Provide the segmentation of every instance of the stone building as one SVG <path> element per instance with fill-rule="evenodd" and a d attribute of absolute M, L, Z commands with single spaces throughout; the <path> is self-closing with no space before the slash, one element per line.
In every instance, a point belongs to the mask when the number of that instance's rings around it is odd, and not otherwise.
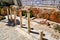
<path fill-rule="evenodd" d="M 60 0 L 22 0 L 22 4 L 27 5 L 56 5 L 60 4 Z"/>
<path fill-rule="evenodd" d="M 22 6 L 30 5 L 31 6 L 35 6 L 46 5 L 52 5 L 59 6 L 60 4 L 60 0 L 6 0 L 6 2 L 11 3 L 9 4 L 14 3 L 15 5 L 19 5 L 24 4 Z"/>

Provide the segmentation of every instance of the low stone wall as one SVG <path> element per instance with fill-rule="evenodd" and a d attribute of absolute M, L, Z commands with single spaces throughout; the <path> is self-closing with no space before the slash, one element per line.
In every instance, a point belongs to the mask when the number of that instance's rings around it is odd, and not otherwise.
<path fill-rule="evenodd" d="M 59 10 L 55 8 L 56 9 L 52 8 L 45 8 L 39 7 L 41 8 L 36 8 L 30 7 L 29 9 L 31 10 L 34 17 L 39 18 L 44 18 L 52 21 L 59 22 L 60 24 L 60 11 Z M 6 7 L 5 7 L 1 9 L 1 14 L 3 15 L 7 14 L 7 12 Z M 14 8 L 10 8 L 12 9 L 12 13 L 13 15 Z M 16 10 L 17 14 L 18 15 L 19 15 L 19 11 Z M 22 10 L 22 12 L 23 12 L 23 11 Z"/>
<path fill-rule="evenodd" d="M 60 11 L 58 11 L 54 9 L 46 9 L 48 8 L 44 9 L 36 8 L 32 8 L 33 15 L 38 18 L 44 18 L 52 21 L 59 22 L 60 24 Z"/>
<path fill-rule="evenodd" d="M 0 21 L 4 19 L 6 18 L 4 16 L 0 16 Z"/>
<path fill-rule="evenodd" d="M 1 7 L 1 11 L 0 15 L 4 15 L 2 16 L 7 15 L 7 11 L 6 7 Z"/>

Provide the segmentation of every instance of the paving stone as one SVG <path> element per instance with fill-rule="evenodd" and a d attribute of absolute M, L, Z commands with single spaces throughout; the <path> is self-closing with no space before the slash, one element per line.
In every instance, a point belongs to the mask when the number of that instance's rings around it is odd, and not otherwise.
<path fill-rule="evenodd" d="M 0 40 L 39 40 L 39 34 L 30 33 L 30 34 L 28 34 L 28 29 L 20 28 L 20 25 L 17 25 L 15 27 L 9 26 L 6 25 L 6 23 L 5 23 L 7 19 L 6 20 L 3 20 L 3 22 L 2 21 L 0 22 Z M 46 27 L 46 25 L 44 25 L 43 26 L 38 24 L 34 22 L 31 22 L 32 24 L 31 24 L 31 28 L 34 28 L 34 30 L 35 30 L 39 32 L 39 30 L 43 30 L 46 35 L 45 36 L 44 38 L 48 38 L 48 39 L 55 40 L 54 38 L 52 39 L 51 35 L 50 34 L 52 34 L 54 32 L 54 30 L 51 31 L 51 29 L 49 29 L 48 27 Z M 23 21 L 24 23 L 23 24 L 26 24 L 26 26 L 25 27 L 29 27 L 27 26 L 27 21 L 24 19 L 26 21 L 26 23 Z M 19 18 L 18 18 L 19 19 Z M 34 23 L 35 23 L 35 24 Z M 33 24 L 34 24 L 34 25 Z M 18 28 L 18 29 L 17 28 Z M 17 30 L 16 29 L 17 29 Z"/>

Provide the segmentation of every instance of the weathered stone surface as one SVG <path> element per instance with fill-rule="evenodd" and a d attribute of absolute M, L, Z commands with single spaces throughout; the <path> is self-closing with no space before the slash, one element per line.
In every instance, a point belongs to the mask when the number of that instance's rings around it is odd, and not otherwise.
<path fill-rule="evenodd" d="M 22 28 L 20 28 L 20 25 L 16 25 L 15 27 L 9 26 L 6 25 L 8 20 L 7 19 L 0 22 L 0 40 L 39 40 L 39 34 L 32 33 L 28 34 L 28 29 Z M 59 40 L 60 38 L 60 34 L 58 32 L 54 32 L 54 29 L 50 28 L 48 27 L 50 26 L 44 25 L 39 24 L 35 22 L 32 22 L 36 20 L 36 19 L 32 21 L 31 22 L 31 28 L 33 28 L 35 29 L 31 31 L 36 32 L 38 32 L 39 33 L 41 29 L 45 35 L 44 38 L 51 40 Z M 23 27 L 28 27 L 27 24 L 27 20 L 22 18 L 23 20 L 22 19 L 23 22 L 22 23 L 26 25 Z M 58 39 L 55 38 L 51 35 L 55 35 L 59 36 Z M 40 21 L 42 19 L 37 19 L 37 21 Z M 16 18 L 19 19 L 19 17 Z M 51 22 L 50 20 L 49 22 Z M 6 18 L 7 18 L 7 17 L 6 16 Z"/>
<path fill-rule="evenodd" d="M 0 20 L 2 20 L 6 18 L 4 16 L 0 16 Z"/>

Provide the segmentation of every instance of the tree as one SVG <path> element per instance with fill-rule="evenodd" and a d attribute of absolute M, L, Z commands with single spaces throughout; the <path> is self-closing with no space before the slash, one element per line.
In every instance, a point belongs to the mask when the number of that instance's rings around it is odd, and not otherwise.
<path fill-rule="evenodd" d="M 1 1 L 1 5 L 3 5 L 3 2 L 7 1 L 5 0 L 0 0 Z"/>

